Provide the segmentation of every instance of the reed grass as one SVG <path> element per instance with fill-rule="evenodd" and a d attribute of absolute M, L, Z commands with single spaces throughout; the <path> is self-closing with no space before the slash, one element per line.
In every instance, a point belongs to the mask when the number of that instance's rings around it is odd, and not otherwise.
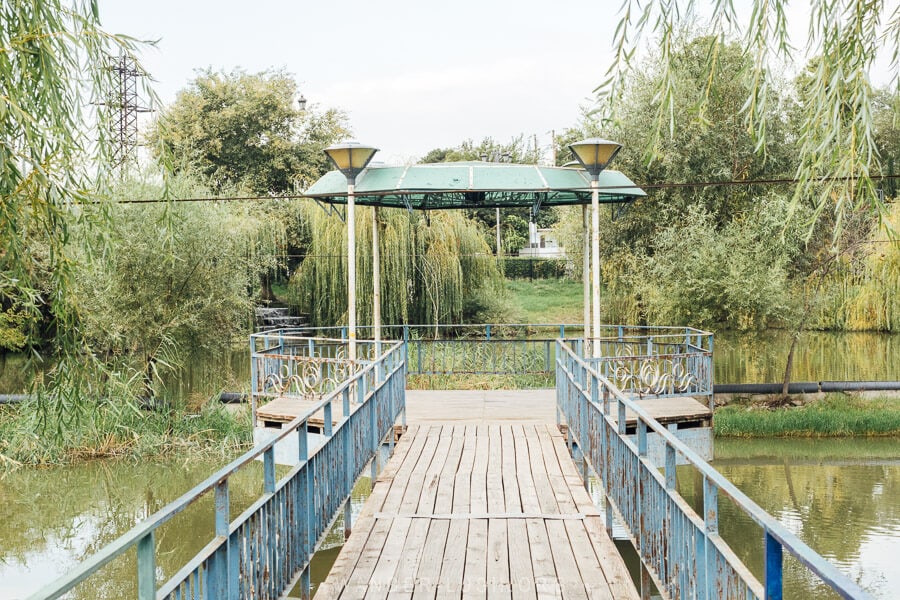
<path fill-rule="evenodd" d="M 881 436 L 900 435 L 900 398 L 863 399 L 842 394 L 830 394 L 826 398 L 797 407 L 768 408 L 747 403 L 734 404 L 717 409 L 714 418 L 714 431 L 716 436 L 729 437 L 831 437 L 854 436 Z"/>
<path fill-rule="evenodd" d="M 52 421 L 42 421 L 36 402 L 32 400 L 13 406 L 4 406 L 0 412 L 0 470 L 22 466 L 56 465 L 97 458 L 120 458 L 143 459 L 184 454 L 195 456 L 220 456 L 248 447 L 253 440 L 249 411 L 244 410 L 233 413 L 217 402 L 210 401 L 194 412 L 185 405 L 175 405 L 162 410 L 143 410 L 126 403 L 100 402 L 80 421 L 63 424 Z M 62 435 L 50 435 L 55 430 Z"/>

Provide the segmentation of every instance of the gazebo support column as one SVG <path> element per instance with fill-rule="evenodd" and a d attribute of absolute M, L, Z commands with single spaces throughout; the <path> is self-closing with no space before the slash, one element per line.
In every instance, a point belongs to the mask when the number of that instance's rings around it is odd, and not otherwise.
<path fill-rule="evenodd" d="M 588 225 L 588 209 L 587 205 L 582 205 L 583 245 L 583 315 L 584 323 L 583 334 L 585 346 L 585 353 L 588 353 L 590 347 L 591 301 L 590 272 L 590 256 L 591 250 L 590 235 Z"/>
<path fill-rule="evenodd" d="M 592 195 L 591 236 L 591 276 L 592 298 L 592 328 L 593 332 L 591 345 L 593 358 L 599 357 L 600 344 L 598 342 L 601 334 L 600 327 L 600 268 L 599 245 L 599 182 L 596 177 L 592 177 L 591 184 Z"/>
<path fill-rule="evenodd" d="M 356 246 L 355 219 L 355 184 L 348 182 L 346 221 L 347 219 L 348 251 L 348 338 L 349 342 L 348 349 L 350 361 L 356 361 L 357 355 L 356 348 L 357 335 L 356 326 Z"/>
<path fill-rule="evenodd" d="M 375 206 L 372 211 L 372 231 L 373 285 L 373 333 L 375 345 L 376 356 L 381 356 L 381 295 L 380 250 L 379 211 L 379 207 Z"/>

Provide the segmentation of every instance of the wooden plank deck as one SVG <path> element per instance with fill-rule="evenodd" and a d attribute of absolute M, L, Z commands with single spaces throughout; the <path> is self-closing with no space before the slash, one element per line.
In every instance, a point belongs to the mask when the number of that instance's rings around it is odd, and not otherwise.
<path fill-rule="evenodd" d="M 372 493 L 325 582 L 317 589 L 316 598 L 576 598 L 635 599 L 639 596 L 567 452 L 563 438 L 555 426 L 547 424 L 482 424 L 412 425 L 395 448 L 394 455 L 377 480 Z"/>
<path fill-rule="evenodd" d="M 477 424 L 486 422 L 501 423 L 528 423 L 539 424 L 554 423 L 556 418 L 556 389 L 535 389 L 531 390 L 448 390 L 442 391 L 406 390 L 407 424 Z M 712 416 L 710 408 L 690 396 L 666 398 L 636 400 L 649 414 L 663 425 L 689 423 L 708 426 Z M 637 417 L 629 409 L 626 413 L 626 426 L 635 426 Z M 611 417 L 616 420 L 615 409 L 613 405 Z"/>

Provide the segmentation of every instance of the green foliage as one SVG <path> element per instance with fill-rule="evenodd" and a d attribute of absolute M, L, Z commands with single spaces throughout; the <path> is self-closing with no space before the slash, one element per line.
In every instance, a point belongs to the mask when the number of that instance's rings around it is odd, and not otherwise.
<path fill-rule="evenodd" d="M 27 338 L 25 333 L 26 319 L 25 315 L 11 308 L 0 313 L 0 351 L 7 350 L 20 350 L 27 344 Z"/>
<path fill-rule="evenodd" d="M 135 44 L 127 38 L 110 36 L 101 29 L 96 1 L 10 0 L 0 4 L 0 152 L 0 240 L 0 311 L 24 315 L 24 343 L 33 349 L 49 338 L 45 354 L 52 354 L 56 367 L 45 374 L 40 417 L 60 423 L 77 420 L 84 411 L 86 398 L 104 386 L 101 367 L 85 344 L 79 324 L 80 300 L 73 289 L 79 249 L 71 230 L 76 222 L 83 228 L 106 227 L 105 212 L 81 210 L 78 206 L 95 202 L 94 190 L 102 186 L 111 163 L 105 122 L 94 128 L 91 107 L 107 101 L 117 82 L 114 72 L 107 68 L 109 55 L 132 52 Z"/>
<path fill-rule="evenodd" d="M 900 45 L 900 13 L 887 18 L 885 2 L 840 1 L 811 3 L 808 49 L 816 57 L 797 96 L 797 176 L 800 182 L 793 195 L 793 208 L 812 203 L 814 210 L 809 213 L 809 236 L 815 221 L 826 216 L 836 238 L 847 216 L 860 209 L 878 218 L 884 210 L 870 175 L 880 171 L 875 140 L 876 125 L 872 117 L 875 98 L 869 76 L 879 51 L 890 52 L 893 63 L 891 87 L 900 91 Z M 598 90 L 605 116 L 621 120 L 628 82 L 641 74 L 632 58 L 644 35 L 655 35 L 660 67 L 649 93 L 658 101 L 642 124 L 652 123 L 651 138 L 640 146 L 652 156 L 658 156 L 663 139 L 675 139 L 678 124 L 686 119 L 715 122 L 713 107 L 718 97 L 715 89 L 723 80 L 742 86 L 739 123 L 752 136 L 757 151 L 766 154 L 772 145 L 771 117 L 783 100 L 779 92 L 777 64 L 791 64 L 793 55 L 783 1 L 754 0 L 748 17 L 739 17 L 732 2 L 714 3 L 711 8 L 708 37 L 697 55 L 702 57 L 697 75 L 708 83 L 685 112 L 680 107 L 685 94 L 679 62 L 679 45 L 684 27 L 690 28 L 696 18 L 692 3 L 629 0 L 622 6 L 614 43 L 618 55 Z M 741 41 L 739 69 L 723 59 L 736 36 Z M 900 114 L 900 104 L 893 104 L 894 116 Z"/>
<path fill-rule="evenodd" d="M 297 84 L 289 75 L 281 71 L 269 71 L 251 74 L 238 70 L 228 73 L 207 70 L 199 73 L 187 89 L 181 91 L 172 105 L 162 114 L 151 137 L 161 143 L 174 158 L 178 169 L 186 169 L 199 173 L 217 193 L 227 187 L 258 194 L 283 193 L 307 186 L 327 171 L 327 160 L 322 149 L 348 134 L 345 116 L 338 111 L 300 111 L 297 102 Z"/>
<path fill-rule="evenodd" d="M 277 261 L 277 252 L 285 237 L 282 224 L 264 219 L 265 214 L 249 203 L 211 204 L 112 204 L 108 209 L 112 224 L 106 234 L 106 252 L 78 272 L 77 285 L 84 298 L 82 328 L 95 351 L 102 352 L 108 364 L 124 368 L 138 365 L 149 381 L 156 381 L 160 371 L 172 370 L 193 359 L 226 351 L 238 335 L 246 333 L 252 320 L 252 306 L 260 272 L 273 268 Z M 162 196 L 162 188 L 142 181 L 126 181 L 113 192 L 114 197 L 127 197 L 139 190 L 144 197 Z M 169 192 L 179 195 L 202 195 L 205 191 L 182 175 L 169 182 Z M 98 246 L 98 240 L 88 237 L 85 245 Z"/>
<path fill-rule="evenodd" d="M 505 253 L 514 253 L 527 245 L 529 241 L 529 223 L 527 218 L 510 210 L 506 210 L 501 218 L 501 226 L 502 246 Z M 528 209 L 519 209 L 519 213 L 526 211 Z"/>
<path fill-rule="evenodd" d="M 708 80 L 703 67 L 715 38 L 680 36 L 673 39 L 667 65 L 662 56 L 652 55 L 630 79 L 623 90 L 622 106 L 618 108 L 616 121 L 607 126 L 607 136 L 627 142 L 613 165 L 637 182 L 651 184 L 762 179 L 790 177 L 796 168 L 796 153 L 784 106 L 789 91 L 782 85 L 772 84 L 772 101 L 758 118 L 765 123 L 767 134 L 765 153 L 757 152 L 756 141 L 741 117 L 741 107 L 749 92 L 748 83 L 740 78 L 726 75 L 747 68 L 748 61 L 737 44 L 725 44 L 715 50 L 721 76 Z M 711 215 L 718 227 L 728 223 L 736 214 L 748 209 L 758 196 L 777 191 L 788 194 L 788 190 L 763 189 L 746 186 L 660 189 L 630 206 L 624 217 L 609 225 L 616 241 L 639 248 L 662 227 L 679 219 L 698 206 Z M 671 100 L 674 113 L 680 116 L 662 136 L 660 128 L 648 127 L 657 117 L 664 100 L 657 94 L 662 81 L 672 76 L 677 87 Z"/>
<path fill-rule="evenodd" d="M 489 319 L 489 314 L 502 310 L 502 278 L 478 225 L 457 211 L 435 211 L 430 214 L 430 223 L 420 216 L 400 211 L 380 211 L 382 278 L 382 322 L 392 324 L 410 323 L 419 324 L 460 323 Z M 309 254 L 292 278 L 291 285 L 296 304 L 311 315 L 314 324 L 324 326 L 346 323 L 347 292 L 345 224 L 309 203 L 305 209 L 310 238 Z M 371 266 L 371 208 L 357 211 L 357 281 L 358 323 L 371 323 L 373 289 Z"/>
<path fill-rule="evenodd" d="M 516 257 L 509 257 L 502 260 L 502 266 L 505 277 L 509 279 L 558 279 L 566 276 L 567 259 L 561 259 Z"/>
<path fill-rule="evenodd" d="M 829 273 L 823 286 L 823 299 L 816 307 L 816 312 L 813 318 L 813 327 L 823 329 L 836 329 L 860 331 L 869 330 L 900 333 L 900 243 L 892 237 L 892 232 L 900 229 L 900 204 L 894 202 L 891 207 L 884 226 L 873 230 L 861 244 L 862 248 L 858 256 L 845 258 L 833 272 Z"/>
<path fill-rule="evenodd" d="M 126 457 L 138 459 L 183 453 L 192 457 L 220 454 L 247 447 L 252 438 L 252 428 L 248 412 L 232 414 L 219 403 L 209 402 L 196 412 L 188 410 L 181 404 L 164 411 L 144 411 L 116 401 L 97 402 L 92 408 L 91 418 L 83 420 L 76 426 L 66 423 L 58 426 L 62 433 L 56 437 L 43 435 L 47 428 L 33 400 L 14 406 L 0 406 L 0 470 L 25 465 L 63 464 L 86 459 L 113 457 Z M 57 428 L 57 423 L 50 421 L 51 430 Z"/>
<path fill-rule="evenodd" d="M 603 266 L 606 280 L 621 279 L 610 287 L 610 294 L 631 296 L 636 303 L 627 308 L 639 314 L 613 314 L 608 317 L 614 321 L 644 322 L 701 326 L 721 325 L 728 328 L 749 329 L 777 325 L 790 318 L 796 310 L 791 282 L 792 264 L 802 251 L 802 229 L 798 227 L 784 231 L 784 225 L 789 209 L 787 200 L 775 197 L 760 201 L 756 209 L 740 215 L 721 229 L 717 229 L 714 217 L 699 207 L 693 209 L 679 222 L 659 231 L 649 252 L 615 257 Z M 619 298 L 618 305 L 627 307 L 628 303 Z M 629 264 L 631 269 L 620 269 L 622 263 Z"/>
<path fill-rule="evenodd" d="M 875 436 L 896 435 L 900 432 L 900 403 L 896 399 L 864 400 L 841 395 L 831 395 L 825 399 L 797 407 L 769 409 L 751 405 L 733 404 L 717 409 L 714 418 L 714 432 L 718 436 L 759 437 L 791 436 L 806 437 L 831 437 L 861 435 Z"/>

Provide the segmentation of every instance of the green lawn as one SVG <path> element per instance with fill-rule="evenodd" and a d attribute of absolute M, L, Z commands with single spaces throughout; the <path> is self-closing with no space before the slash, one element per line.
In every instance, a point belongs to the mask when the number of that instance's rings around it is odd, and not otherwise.
<path fill-rule="evenodd" d="M 583 287 L 581 282 L 549 279 L 530 280 L 506 280 L 508 299 L 514 314 L 520 315 L 522 323 L 581 323 L 583 319 Z"/>

